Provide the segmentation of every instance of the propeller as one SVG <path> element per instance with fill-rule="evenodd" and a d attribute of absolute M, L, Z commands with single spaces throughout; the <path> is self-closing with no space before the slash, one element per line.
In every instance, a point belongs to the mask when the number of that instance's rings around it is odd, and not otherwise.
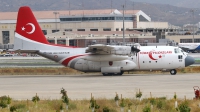
<path fill-rule="evenodd" d="M 140 52 L 140 48 L 139 50 L 136 46 L 132 46 L 131 48 L 131 52 L 134 52 L 132 53 L 136 52 L 136 53 Z"/>

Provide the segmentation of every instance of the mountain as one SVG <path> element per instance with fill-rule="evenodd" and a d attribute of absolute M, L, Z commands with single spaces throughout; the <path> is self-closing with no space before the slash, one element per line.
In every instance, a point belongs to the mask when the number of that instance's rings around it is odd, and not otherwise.
<path fill-rule="evenodd" d="M 122 4 L 126 5 L 125 9 L 128 9 L 141 10 L 151 17 L 153 22 L 154 21 L 166 21 L 174 25 L 178 25 L 181 26 L 184 24 L 192 23 L 190 24 L 198 23 L 200 19 L 200 10 L 198 9 L 194 11 L 194 20 L 193 17 L 193 13 L 189 11 L 193 8 L 176 7 L 179 6 L 187 6 L 183 4 L 193 4 L 194 6 L 200 4 L 200 1 L 196 0 L 170 0 L 166 1 L 156 0 L 134 0 L 134 3 L 133 1 L 129 0 L 33 0 L 35 1 L 27 0 L 10 0 L 4 1 L 6 0 L 0 0 L 1 4 L 0 5 L 0 11 L 3 12 L 10 11 L 14 11 L 16 12 L 20 6 L 25 6 L 23 5 L 29 6 L 35 11 L 52 10 L 56 11 L 57 10 L 72 10 L 93 9 L 117 9 L 121 10 L 122 8 Z M 70 1 L 70 5 L 69 6 L 69 1 Z M 135 2 L 136 1 L 141 1 L 139 2 Z M 140 2 L 143 1 L 145 2 Z M 176 5 L 178 6 L 173 6 Z"/>
<path fill-rule="evenodd" d="M 200 1 L 198 0 L 133 0 L 131 1 L 138 2 L 152 3 L 163 4 L 167 4 L 179 7 L 194 8 L 199 8 L 200 4 Z"/>

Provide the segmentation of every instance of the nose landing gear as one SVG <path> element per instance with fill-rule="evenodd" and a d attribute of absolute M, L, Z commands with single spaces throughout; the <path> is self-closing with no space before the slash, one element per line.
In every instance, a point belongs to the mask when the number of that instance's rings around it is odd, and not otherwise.
<path fill-rule="evenodd" d="M 170 70 L 170 74 L 172 75 L 176 75 L 177 71 L 175 69 L 171 69 L 173 70 Z"/>

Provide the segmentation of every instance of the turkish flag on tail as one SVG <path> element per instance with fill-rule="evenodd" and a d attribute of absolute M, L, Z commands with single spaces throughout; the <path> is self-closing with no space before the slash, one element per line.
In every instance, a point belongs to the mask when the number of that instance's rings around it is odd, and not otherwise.
<path fill-rule="evenodd" d="M 31 10 L 28 6 L 23 6 L 22 8 L 21 6 L 18 12 L 17 22 L 16 29 L 16 33 L 17 33 L 31 40 L 46 44 L 50 44 L 49 43 L 46 39 L 38 23 Z"/>

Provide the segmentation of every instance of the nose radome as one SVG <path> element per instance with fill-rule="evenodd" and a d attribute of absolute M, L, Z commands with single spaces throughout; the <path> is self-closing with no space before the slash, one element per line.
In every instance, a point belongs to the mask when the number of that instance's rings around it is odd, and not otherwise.
<path fill-rule="evenodd" d="M 193 57 L 189 56 L 188 55 L 185 59 L 185 67 L 189 66 L 195 63 L 195 61 Z"/>

